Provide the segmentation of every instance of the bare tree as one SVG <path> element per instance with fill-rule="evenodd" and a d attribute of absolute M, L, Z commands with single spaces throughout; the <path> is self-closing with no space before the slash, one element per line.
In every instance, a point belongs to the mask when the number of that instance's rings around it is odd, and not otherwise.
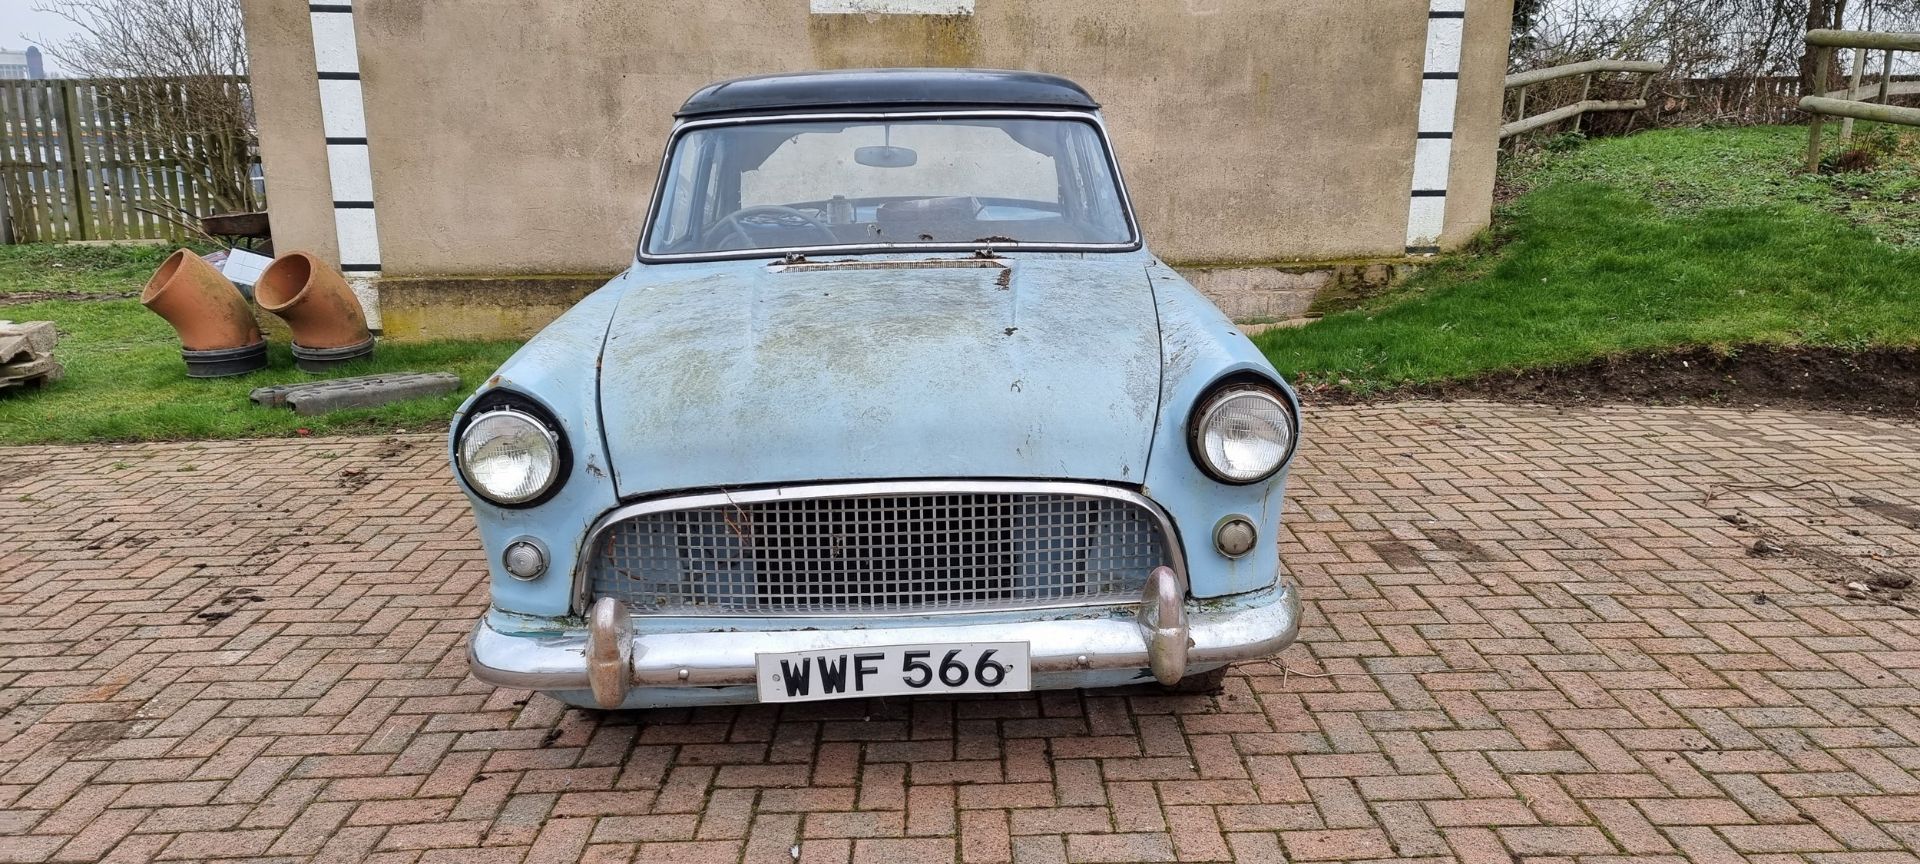
<path fill-rule="evenodd" d="M 219 211 L 251 211 L 259 208 L 249 175 L 257 142 L 245 83 L 247 56 L 238 0 L 52 0 L 36 7 L 69 19 L 81 34 L 50 46 L 50 51 L 79 76 L 111 80 L 100 89 L 104 109 L 129 132 L 164 145 L 167 158 L 205 186 Z"/>
<path fill-rule="evenodd" d="M 1844 29 L 1848 0 L 1806 0 L 1806 30 L 1825 29 Z M 1803 91 L 1810 93 L 1823 93 L 1830 89 L 1831 81 L 1817 81 L 1817 52 L 1810 47 L 1803 49 L 1800 64 L 1800 73 Z"/>

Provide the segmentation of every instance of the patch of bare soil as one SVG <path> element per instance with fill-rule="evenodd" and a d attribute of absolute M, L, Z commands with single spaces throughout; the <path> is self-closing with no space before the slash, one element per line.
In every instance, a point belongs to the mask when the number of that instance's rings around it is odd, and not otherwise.
<path fill-rule="evenodd" d="M 55 291 L 18 291 L 12 292 L 0 293 L 0 304 L 21 304 L 48 301 L 108 301 L 134 298 L 140 295 L 140 291 L 112 292 Z"/>
<path fill-rule="evenodd" d="M 1903 417 L 1920 417 L 1920 348 L 1880 348 L 1857 351 L 1823 348 L 1751 346 L 1726 354 L 1705 348 L 1627 354 L 1566 366 L 1488 374 L 1473 379 L 1403 387 L 1363 396 L 1334 387 L 1311 388 L 1303 394 L 1308 400 L 1326 403 L 1384 402 L 1426 398 L 1442 400 L 1476 398 L 1512 402 L 1570 405 L 1623 402 L 1660 405 L 1679 404 L 1824 410 Z"/>
<path fill-rule="evenodd" d="M 1915 607 L 1915 578 L 1884 560 L 1878 552 L 1843 554 L 1823 543 L 1819 534 L 1803 525 L 1778 526 L 1799 535 L 1799 539 L 1776 539 L 1763 532 L 1768 529 L 1735 511 L 1720 517 L 1740 531 L 1758 534 L 1758 538 L 1748 547 L 1748 556 L 1759 558 L 1790 556 L 1807 563 L 1812 568 L 1811 577 L 1839 588 L 1841 593 L 1850 600 L 1892 607 L 1913 614 L 1920 614 L 1920 607 Z M 1754 603 L 1771 602 L 1766 594 L 1754 595 Z M 1864 536 L 1857 530 L 1848 530 L 1849 535 Z M 1866 498 L 1876 504 L 1885 503 Z"/>
<path fill-rule="evenodd" d="M 402 456 L 414 447 L 414 443 L 400 439 L 396 437 L 388 436 L 374 452 L 375 456 L 382 459 L 392 459 Z"/>

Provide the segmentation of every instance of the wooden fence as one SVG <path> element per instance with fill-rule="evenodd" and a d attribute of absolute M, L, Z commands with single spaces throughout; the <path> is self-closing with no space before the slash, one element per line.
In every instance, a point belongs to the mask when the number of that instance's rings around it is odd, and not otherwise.
<path fill-rule="evenodd" d="M 241 190 L 240 210 L 260 206 L 249 175 L 254 161 L 249 151 L 238 159 L 204 159 L 216 147 L 232 148 L 231 141 L 213 139 L 217 131 L 196 131 L 191 124 L 159 124 L 138 118 L 124 106 L 138 104 L 143 111 L 176 109 L 180 118 L 191 117 L 193 94 L 212 92 L 243 107 L 248 97 L 244 78 L 221 78 L 180 85 L 176 79 L 72 79 L 0 81 L 0 242 L 17 243 L 91 240 L 182 239 L 192 235 L 195 218 L 235 207 L 233 190 Z M 210 177 L 209 171 L 236 176 Z M 208 162 L 227 164 L 209 169 Z"/>
<path fill-rule="evenodd" d="M 1647 93 L 1654 76 L 1665 71 L 1666 65 L 1660 62 L 1598 59 L 1506 75 L 1504 87 L 1508 90 L 1517 92 L 1517 119 L 1502 125 L 1498 136 L 1503 139 L 1572 118 L 1577 132 L 1581 116 L 1588 112 L 1637 111 L 1647 108 Z M 1578 100 L 1551 110 L 1530 116 L 1526 113 L 1528 90 L 1533 85 L 1579 76 L 1583 82 Z M 1638 98 L 1613 100 L 1591 98 L 1593 75 L 1623 73 L 1641 76 Z"/>
<path fill-rule="evenodd" d="M 1705 125 L 1764 125 L 1805 123 L 1809 115 L 1799 107 L 1804 89 L 1799 75 L 1695 77 L 1672 77 L 1664 74 L 1652 76 L 1652 86 L 1645 89 L 1635 75 L 1584 75 L 1581 80 L 1536 81 L 1531 87 L 1522 109 L 1538 105 L 1561 105 L 1571 101 L 1599 100 L 1621 102 L 1646 99 L 1646 109 L 1634 113 L 1586 114 L 1584 124 L 1600 134 L 1618 134 L 1635 125 L 1650 127 L 1691 127 Z M 1890 102 L 1920 107 L 1920 75 L 1897 74 L 1892 77 Z M 1877 99 L 1878 74 L 1850 98 L 1844 89 L 1825 94 L 1834 98 Z M 1510 88 L 1508 117 L 1517 120 L 1525 115 L 1512 112 L 1520 88 Z M 1871 71 L 1883 73 L 1880 57 L 1874 56 Z"/>
<path fill-rule="evenodd" d="M 1843 141 L 1851 135 L 1851 120 L 1859 119 L 1920 127 L 1920 109 L 1889 104 L 1893 96 L 1920 91 L 1920 87 L 1909 88 L 1896 83 L 1893 73 L 1893 54 L 1897 51 L 1920 52 L 1920 32 L 1902 33 L 1832 30 L 1811 30 L 1806 38 L 1809 49 L 1817 53 L 1815 81 L 1822 83 L 1820 92 L 1802 97 L 1798 107 L 1814 116 L 1810 125 L 1805 169 L 1812 173 L 1819 170 L 1822 152 L 1822 137 L 1827 116 L 1846 117 L 1847 123 L 1842 133 Z M 1861 86 L 1867 54 L 1856 55 L 1852 80 L 1848 88 L 1837 92 L 1823 92 L 1830 77 L 1836 49 L 1843 47 L 1860 52 L 1876 50 L 1882 53 L 1882 72 L 1878 86 L 1870 88 Z"/>
<path fill-rule="evenodd" d="M 1663 80 L 1657 84 L 1653 114 L 1665 122 L 1693 124 L 1767 125 L 1795 123 L 1805 119 L 1796 106 L 1801 94 L 1801 81 L 1796 75 L 1771 75 L 1767 76 L 1696 77 Z"/>

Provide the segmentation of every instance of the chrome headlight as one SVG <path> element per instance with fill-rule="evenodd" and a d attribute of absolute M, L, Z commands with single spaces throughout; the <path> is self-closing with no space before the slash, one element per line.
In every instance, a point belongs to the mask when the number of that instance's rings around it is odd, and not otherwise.
<path fill-rule="evenodd" d="M 1201 400 L 1192 422 L 1191 447 L 1195 460 L 1206 473 L 1225 483 L 1248 484 L 1268 479 L 1285 464 L 1294 447 L 1296 424 L 1292 411 L 1281 397 L 1269 388 L 1253 384 L 1236 383 L 1220 388 Z"/>
<path fill-rule="evenodd" d="M 488 500 L 506 506 L 522 505 L 538 500 L 556 485 L 562 474 L 564 455 L 559 437 L 551 425 L 518 405 L 486 409 L 474 415 L 462 431 L 457 448 L 459 470 L 470 487 Z"/>

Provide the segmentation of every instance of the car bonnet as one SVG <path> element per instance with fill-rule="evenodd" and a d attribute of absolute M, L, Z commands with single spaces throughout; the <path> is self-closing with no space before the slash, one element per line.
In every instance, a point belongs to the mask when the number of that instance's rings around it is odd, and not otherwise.
<path fill-rule="evenodd" d="M 934 264 L 878 259 L 796 266 L 744 261 L 643 267 L 613 316 L 600 364 L 600 408 L 618 492 L 624 498 L 673 490 L 801 482 L 901 478 L 1053 478 L 1138 484 L 1144 475 L 1159 405 L 1161 357 L 1155 306 L 1142 255 L 1025 255 L 988 261 L 953 257 Z"/>

